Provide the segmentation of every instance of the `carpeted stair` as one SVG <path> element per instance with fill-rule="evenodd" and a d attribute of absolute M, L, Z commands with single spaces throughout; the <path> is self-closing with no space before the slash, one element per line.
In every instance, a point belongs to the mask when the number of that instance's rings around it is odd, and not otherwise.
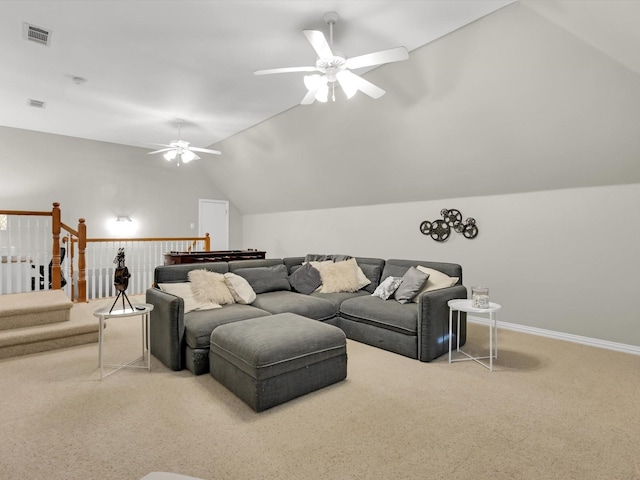
<path fill-rule="evenodd" d="M 73 305 L 62 290 L 52 290 L 16 294 L 0 295 L 0 359 L 94 342 L 98 342 L 98 322 L 73 322 L 71 312 Z"/>

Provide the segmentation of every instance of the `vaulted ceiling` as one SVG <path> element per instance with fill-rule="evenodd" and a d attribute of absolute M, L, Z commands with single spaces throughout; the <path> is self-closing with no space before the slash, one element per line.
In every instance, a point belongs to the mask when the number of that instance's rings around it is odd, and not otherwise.
<path fill-rule="evenodd" d="M 175 118 L 186 119 L 181 135 L 193 144 L 222 150 L 224 155 L 201 160 L 210 177 L 242 213 L 247 214 L 347 206 L 640 182 L 640 32 L 640 3 L 632 0 L 406 1 L 175 1 L 81 2 L 77 1 L 0 1 L 0 105 L 0 125 L 148 148 L 176 138 Z M 254 69 L 312 64 L 316 57 L 301 32 L 304 28 L 326 30 L 321 15 L 335 9 L 340 15 L 335 41 L 352 56 L 402 45 L 411 51 L 409 60 L 363 72 L 363 76 L 388 91 L 377 101 L 360 94 L 348 101 L 338 94 L 335 102 L 298 106 L 305 92 L 300 74 L 254 77 Z M 51 46 L 32 45 L 21 37 L 24 21 L 51 30 Z M 46 101 L 46 110 L 27 107 L 27 98 Z M 140 162 L 152 161 L 141 147 Z M 75 83 L 73 77 L 86 78 L 86 82 Z"/>

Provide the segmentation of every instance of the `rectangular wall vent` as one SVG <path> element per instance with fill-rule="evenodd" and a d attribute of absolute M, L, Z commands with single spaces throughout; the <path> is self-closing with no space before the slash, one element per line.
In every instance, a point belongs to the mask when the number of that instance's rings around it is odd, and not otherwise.
<path fill-rule="evenodd" d="M 28 99 L 28 104 L 30 107 L 39 108 L 45 108 L 46 106 L 46 102 L 38 100 L 30 99 Z"/>
<path fill-rule="evenodd" d="M 23 31 L 25 39 L 44 45 L 49 46 L 51 32 L 42 28 L 32 25 L 24 23 L 24 29 Z"/>

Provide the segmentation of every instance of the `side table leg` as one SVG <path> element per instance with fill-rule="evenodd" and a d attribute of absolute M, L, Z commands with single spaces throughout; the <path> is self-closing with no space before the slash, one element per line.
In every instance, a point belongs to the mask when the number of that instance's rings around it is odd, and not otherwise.
<path fill-rule="evenodd" d="M 449 317 L 449 363 L 453 362 L 452 361 L 452 354 L 451 349 L 452 351 L 452 337 L 453 333 L 452 328 L 452 320 L 453 310 L 454 309 L 450 308 Z"/>
<path fill-rule="evenodd" d="M 103 373 L 103 337 L 104 321 L 104 317 L 100 315 L 99 320 L 99 361 L 100 377 L 101 382 L 104 376 Z"/>
<path fill-rule="evenodd" d="M 498 357 L 498 338 L 497 321 L 497 317 L 495 316 L 496 314 L 494 313 L 495 333 L 495 356 L 496 360 Z"/>

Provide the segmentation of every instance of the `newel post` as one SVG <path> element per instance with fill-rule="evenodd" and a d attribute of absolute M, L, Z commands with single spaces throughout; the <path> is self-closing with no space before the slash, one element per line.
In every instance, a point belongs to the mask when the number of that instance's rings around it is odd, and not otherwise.
<path fill-rule="evenodd" d="M 210 251 L 210 237 L 209 233 L 205 233 L 204 246 L 204 250 L 206 251 Z"/>
<path fill-rule="evenodd" d="M 61 258 L 60 251 L 61 214 L 59 202 L 54 202 L 52 212 L 52 235 L 53 239 L 52 252 L 52 265 L 50 282 L 51 280 L 52 289 L 61 289 L 61 275 L 60 262 Z"/>
<path fill-rule="evenodd" d="M 85 253 L 87 240 L 85 218 L 80 218 L 78 225 L 78 302 L 86 302 L 87 293 L 86 284 L 86 264 Z"/>

